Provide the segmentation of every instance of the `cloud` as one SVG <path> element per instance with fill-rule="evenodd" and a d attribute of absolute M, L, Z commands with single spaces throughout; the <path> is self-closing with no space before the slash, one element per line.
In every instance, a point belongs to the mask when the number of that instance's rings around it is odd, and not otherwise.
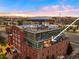
<path fill-rule="evenodd" d="M 59 8 L 60 10 L 60 6 L 56 5 L 54 6 L 45 6 L 40 8 L 39 10 L 42 11 L 58 11 Z"/>
<path fill-rule="evenodd" d="M 39 8 L 39 10 L 35 12 L 38 14 L 47 15 L 45 14 L 50 15 L 59 15 L 60 12 L 62 16 L 68 16 L 66 15 L 71 16 L 79 16 L 79 8 L 75 8 L 69 5 L 64 6 L 56 5 L 54 6 L 46 6 Z"/>
<path fill-rule="evenodd" d="M 63 6 L 63 10 L 61 11 L 62 15 L 68 15 L 75 16 L 79 16 L 79 8 L 75 8 L 71 6 Z"/>
<path fill-rule="evenodd" d="M 57 5 L 53 5 L 55 6 L 44 6 L 39 8 L 35 11 L 15 11 L 10 14 L 10 15 L 14 16 L 12 15 L 21 16 L 59 16 L 60 12 L 61 14 L 61 16 L 79 16 L 79 8 L 74 8 L 73 6 L 67 5 L 63 6 Z"/>

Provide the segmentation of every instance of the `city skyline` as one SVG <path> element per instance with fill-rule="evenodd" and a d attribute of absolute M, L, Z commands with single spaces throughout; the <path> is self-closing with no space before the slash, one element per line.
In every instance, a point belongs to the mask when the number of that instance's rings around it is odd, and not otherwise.
<path fill-rule="evenodd" d="M 63 16 L 79 16 L 79 9 L 78 4 L 79 6 L 79 0 L 0 0 L 0 16 L 4 15 L 8 15 L 12 16 L 10 15 L 15 16 L 13 15 L 18 16 L 59 16 L 60 13 L 62 17 Z"/>

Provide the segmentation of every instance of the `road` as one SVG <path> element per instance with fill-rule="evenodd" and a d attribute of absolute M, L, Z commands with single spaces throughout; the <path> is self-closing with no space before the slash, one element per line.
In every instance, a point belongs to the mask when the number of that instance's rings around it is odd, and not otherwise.
<path fill-rule="evenodd" d="M 71 55 L 70 55 L 68 59 L 79 59 L 79 33 L 65 33 L 68 38 L 69 36 L 69 40 L 71 44 L 71 45 L 74 50 Z"/>
<path fill-rule="evenodd" d="M 79 33 L 75 34 L 77 33 L 65 33 L 68 38 L 69 36 L 69 40 L 71 43 L 73 48 L 79 48 Z"/>

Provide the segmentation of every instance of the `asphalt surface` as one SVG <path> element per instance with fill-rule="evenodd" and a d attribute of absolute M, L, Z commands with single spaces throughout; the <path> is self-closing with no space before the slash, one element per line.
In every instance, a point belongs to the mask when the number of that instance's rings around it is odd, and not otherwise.
<path fill-rule="evenodd" d="M 73 48 L 76 49 L 74 48 L 79 48 L 79 33 L 65 33 L 65 35 L 69 38 L 69 42 L 70 41 Z"/>
<path fill-rule="evenodd" d="M 79 59 L 79 33 L 66 33 L 64 34 L 68 37 L 72 47 L 74 49 L 73 53 L 68 57 L 71 57 L 67 59 Z"/>

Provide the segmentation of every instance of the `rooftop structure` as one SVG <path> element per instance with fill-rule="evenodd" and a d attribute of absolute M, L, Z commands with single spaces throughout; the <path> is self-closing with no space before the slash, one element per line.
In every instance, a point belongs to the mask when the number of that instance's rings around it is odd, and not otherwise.
<path fill-rule="evenodd" d="M 61 28 L 57 28 L 59 27 L 55 25 L 54 26 L 48 25 L 42 25 L 34 24 L 32 25 L 21 25 L 16 27 L 19 27 L 20 29 L 24 29 L 22 30 L 33 33 L 37 33 L 49 31 L 53 30 L 57 30 Z"/>
<path fill-rule="evenodd" d="M 44 20 L 42 21 L 47 20 L 51 19 L 51 17 L 50 17 L 31 17 L 26 19 L 31 20 L 37 20 L 39 21 Z"/>
<path fill-rule="evenodd" d="M 35 24 L 33 25 L 26 25 L 18 26 L 21 30 L 22 28 L 25 34 L 25 42 L 30 46 L 34 48 L 42 48 L 47 46 L 43 46 L 46 45 L 48 46 L 46 47 L 50 47 L 48 45 L 50 45 L 51 47 L 52 43 L 52 39 L 54 44 L 55 43 L 57 42 L 61 40 L 60 39 L 64 37 L 64 34 L 61 34 L 58 38 L 54 40 L 54 37 L 59 34 L 59 33 L 63 30 L 59 28 L 55 26 L 54 26 L 51 28 L 48 26 Z M 48 42 L 49 42 L 49 44 L 45 43 Z M 54 42 L 55 40 L 56 42 Z"/>

